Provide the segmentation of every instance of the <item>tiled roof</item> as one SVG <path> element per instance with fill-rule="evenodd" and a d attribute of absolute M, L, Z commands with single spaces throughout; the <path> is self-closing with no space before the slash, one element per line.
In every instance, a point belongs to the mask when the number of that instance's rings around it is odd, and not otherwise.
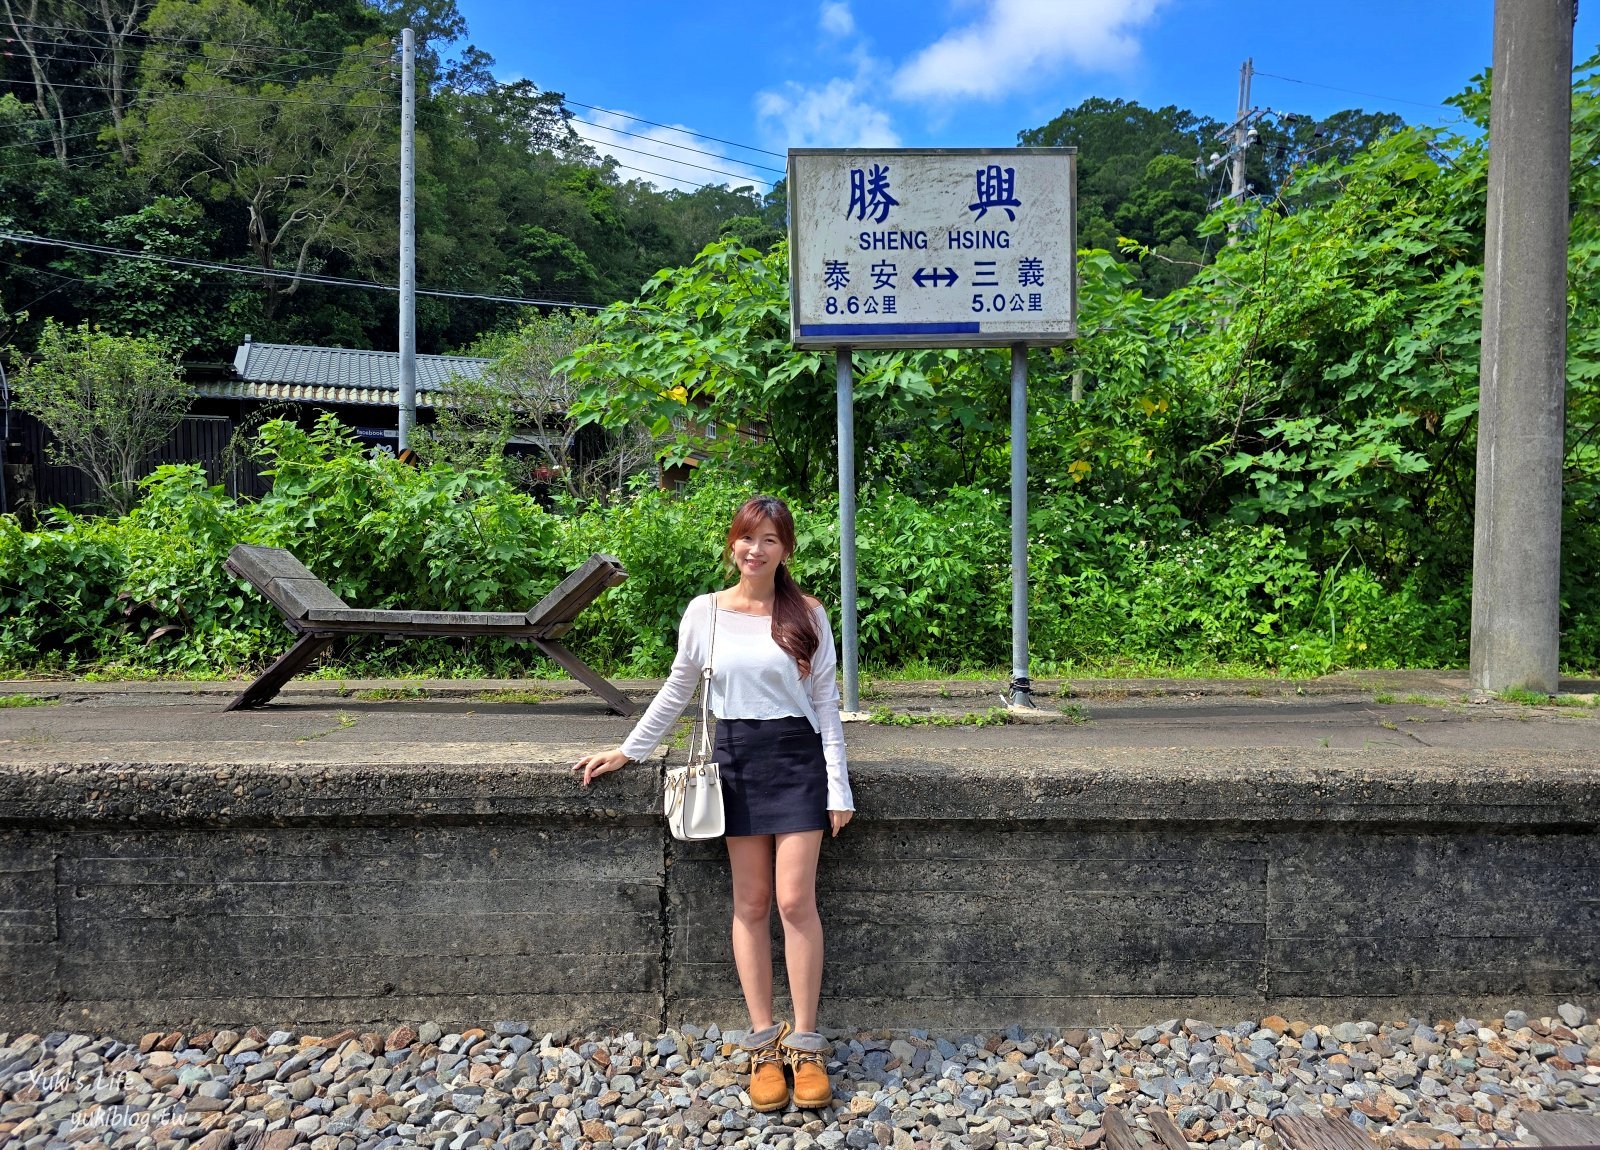
<path fill-rule="evenodd" d="M 319 385 L 307 383 L 283 383 L 224 380 L 197 382 L 194 387 L 195 393 L 209 398 L 250 400 L 259 402 L 277 401 L 393 407 L 397 404 L 398 390 L 372 387 L 351 387 Z M 417 408 L 433 407 L 433 394 L 419 387 L 416 394 Z"/>
<path fill-rule="evenodd" d="M 196 392 L 212 397 L 394 406 L 399 388 L 399 353 L 247 342 L 239 346 L 234 361 L 235 380 L 200 384 Z M 442 387 L 451 375 L 481 379 L 489 359 L 419 354 L 416 358 L 417 406 L 432 406 L 430 393 Z"/>

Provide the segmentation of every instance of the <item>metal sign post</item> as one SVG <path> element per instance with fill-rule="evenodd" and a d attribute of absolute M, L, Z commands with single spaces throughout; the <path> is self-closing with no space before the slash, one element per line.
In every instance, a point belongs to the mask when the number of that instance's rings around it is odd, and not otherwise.
<path fill-rule="evenodd" d="M 841 631 L 840 663 L 844 682 L 843 710 L 854 713 L 859 708 L 856 546 L 856 512 L 854 462 L 854 425 L 851 351 L 847 346 L 837 349 L 837 413 L 840 525 Z"/>
<path fill-rule="evenodd" d="M 1013 706 L 1034 707 L 1029 674 L 1028 621 L 1027 496 L 1027 348 L 1019 343 L 1011 348 L 1011 511 L 1012 611 L 1013 635 L 1012 676 L 1006 701 Z"/>
<path fill-rule="evenodd" d="M 845 710 L 858 706 L 853 419 L 850 351 L 863 348 L 1004 347 L 1012 348 L 1012 531 L 1013 663 L 1008 702 L 1031 707 L 1028 646 L 1026 348 L 1062 344 L 1076 336 L 1075 148 L 1041 149 L 903 149 L 870 153 L 837 149 L 790 149 L 788 160 L 790 243 L 791 341 L 795 347 L 837 350 L 838 384 L 842 666 L 845 677 Z"/>

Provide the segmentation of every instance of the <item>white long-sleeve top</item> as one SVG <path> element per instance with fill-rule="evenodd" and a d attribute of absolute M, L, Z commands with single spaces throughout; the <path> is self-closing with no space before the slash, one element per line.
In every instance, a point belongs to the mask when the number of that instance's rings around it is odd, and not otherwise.
<path fill-rule="evenodd" d="M 677 652 L 667 680 L 620 748 L 630 759 L 641 760 L 653 751 L 693 697 L 706 663 L 709 641 L 713 641 L 710 710 L 717 718 L 761 719 L 803 715 L 821 735 L 827 769 L 828 810 L 854 811 L 848 775 L 836 677 L 837 653 L 827 613 L 820 605 L 811 609 L 821 640 L 811 660 L 811 674 L 802 681 L 796 660 L 776 644 L 772 636 L 772 618 L 717 607 L 715 594 L 709 593 L 692 599 L 680 622 Z M 711 640 L 710 623 L 712 610 L 716 611 L 715 641 Z"/>

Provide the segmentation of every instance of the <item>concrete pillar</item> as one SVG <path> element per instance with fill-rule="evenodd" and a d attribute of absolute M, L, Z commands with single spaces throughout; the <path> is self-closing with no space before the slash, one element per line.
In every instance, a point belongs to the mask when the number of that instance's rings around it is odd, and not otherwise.
<path fill-rule="evenodd" d="M 1566 330 L 1566 259 L 1568 235 L 1573 0 L 1497 0 L 1495 8 L 1476 492 L 1470 677 L 1476 687 L 1499 692 L 1514 687 L 1554 694 L 1558 684 L 1561 471 L 1564 449 Z"/>

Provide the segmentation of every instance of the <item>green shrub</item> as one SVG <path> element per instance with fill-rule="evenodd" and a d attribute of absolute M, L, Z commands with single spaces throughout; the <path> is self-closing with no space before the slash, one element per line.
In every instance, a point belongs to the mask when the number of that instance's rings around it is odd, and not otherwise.
<path fill-rule="evenodd" d="M 680 613 L 692 596 L 727 583 L 721 556 L 729 516 L 755 488 L 711 468 L 678 495 L 644 486 L 613 502 L 553 514 L 494 471 L 407 467 L 385 454 L 371 455 L 330 418 L 306 432 L 283 422 L 265 425 L 262 442 L 274 489 L 259 502 L 235 502 L 192 465 L 163 467 L 143 482 L 140 502 L 123 518 L 85 518 L 59 511 L 36 532 L 0 516 L 0 666 L 14 670 L 119 668 L 124 672 L 219 674 L 256 667 L 282 650 L 287 636 L 275 608 L 222 569 L 227 550 L 239 541 L 288 547 L 352 605 L 430 609 L 523 610 L 594 550 L 616 554 L 631 576 L 588 608 L 568 641 L 607 674 L 662 675 L 671 663 Z M 1197 669 L 1238 663 L 1300 676 L 1347 666 L 1458 666 L 1467 659 L 1469 593 L 1419 565 L 1396 587 L 1387 586 L 1351 551 L 1324 571 L 1278 526 L 1224 523 L 1209 531 L 1118 505 L 1103 507 L 1070 488 L 1037 496 L 1030 513 L 1030 631 L 1035 675 L 1116 663 Z M 1004 492 L 959 486 L 932 500 L 879 490 L 864 491 L 858 514 L 858 600 L 862 655 L 869 668 L 920 666 L 949 671 L 1004 667 L 1010 654 L 1009 512 Z M 515 674 L 547 667 L 531 648 L 496 640 L 432 640 L 385 648 L 377 638 L 360 638 L 335 652 L 345 665 L 382 673 Z M 837 505 L 830 501 L 794 506 L 800 545 L 792 565 L 799 582 L 826 603 L 838 629 Z M 1563 654 L 1572 669 L 1594 668 L 1600 648 L 1592 590 L 1569 603 Z M 1583 534 L 1569 542 L 1578 556 L 1593 556 L 1595 541 Z"/>

